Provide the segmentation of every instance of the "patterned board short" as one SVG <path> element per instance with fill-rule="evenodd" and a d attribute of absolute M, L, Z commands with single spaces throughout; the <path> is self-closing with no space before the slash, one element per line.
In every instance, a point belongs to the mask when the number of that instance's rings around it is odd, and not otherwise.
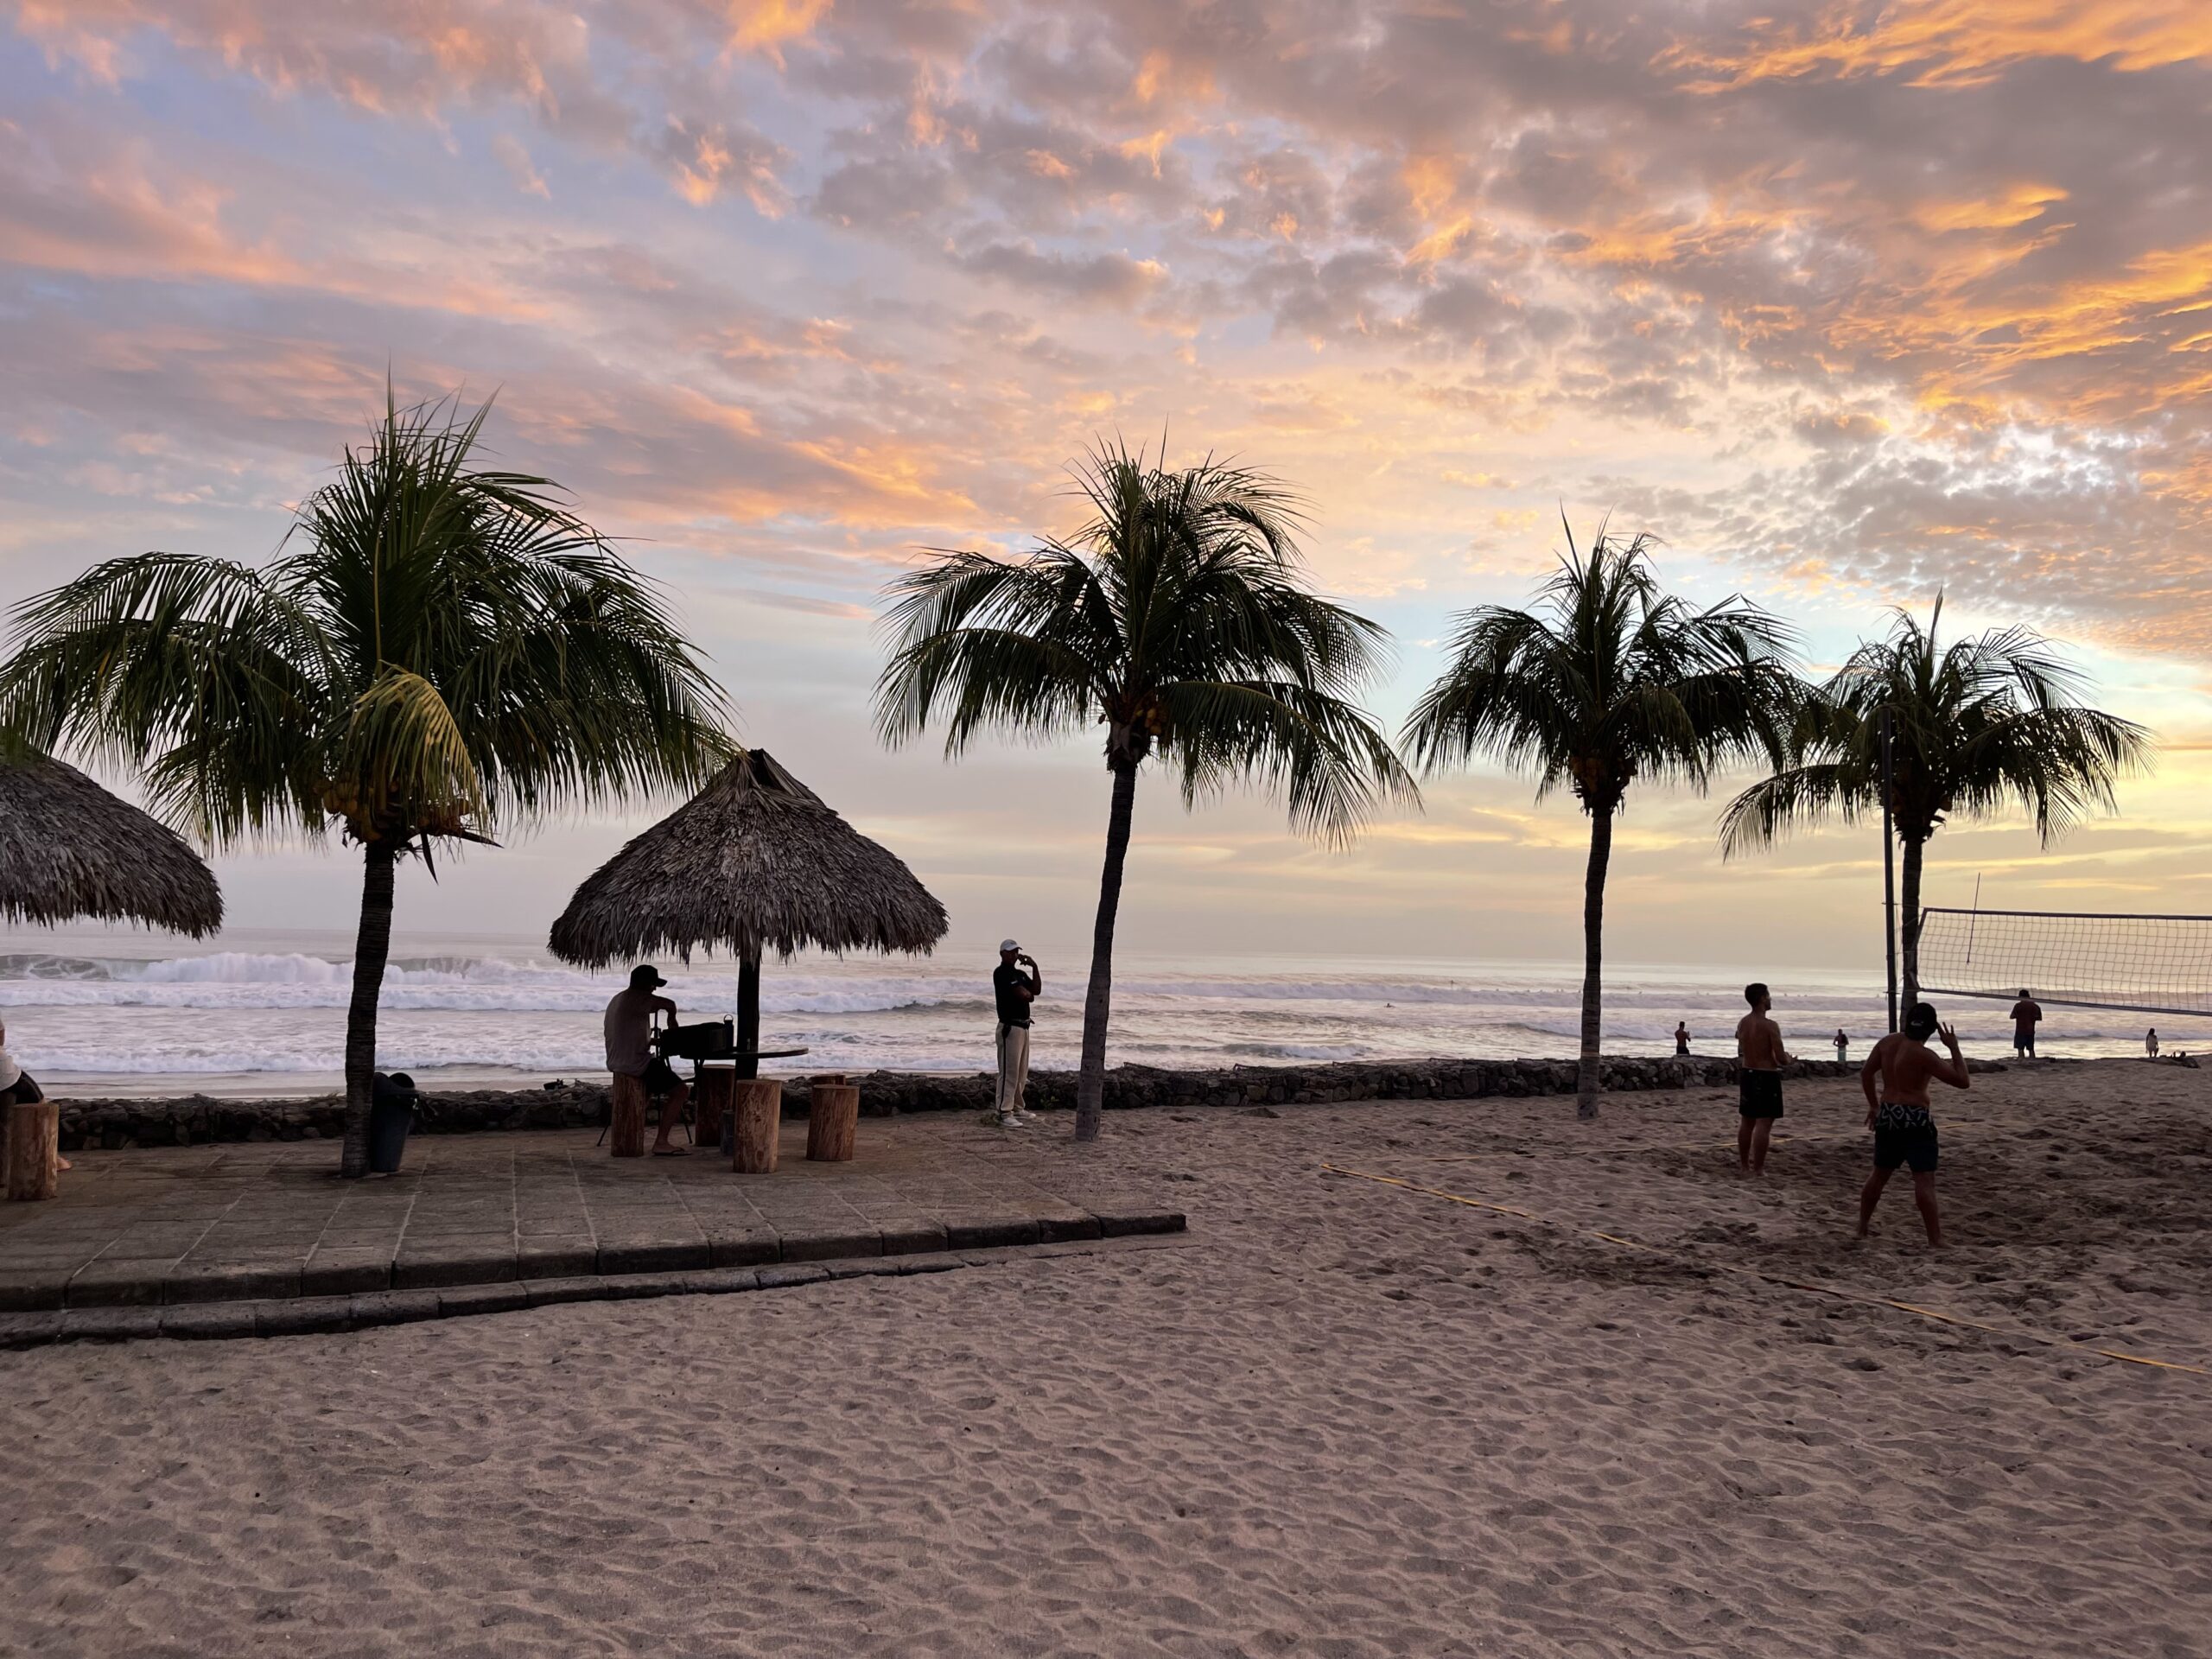
<path fill-rule="evenodd" d="M 1892 1170 L 1908 1165 L 1914 1173 L 1933 1173 L 1937 1166 L 1939 1154 L 1938 1134 L 1927 1106 L 1885 1103 L 1878 1105 L 1875 1122 L 1874 1164 L 1878 1170 Z"/>

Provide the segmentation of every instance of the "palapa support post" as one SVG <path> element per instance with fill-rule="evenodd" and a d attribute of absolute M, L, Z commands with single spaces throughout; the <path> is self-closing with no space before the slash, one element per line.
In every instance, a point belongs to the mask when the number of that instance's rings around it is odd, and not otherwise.
<path fill-rule="evenodd" d="M 11 1104 L 5 1126 L 5 1193 L 10 1201 L 50 1200 L 57 1196 L 59 1166 L 58 1136 L 59 1107 L 54 1101 Z"/>
<path fill-rule="evenodd" d="M 733 1169 L 741 1173 L 772 1173 L 778 1168 L 783 1086 L 779 1079 L 738 1079 L 734 1084 L 734 1126 Z"/>
<path fill-rule="evenodd" d="M 735 1046 L 741 1054 L 753 1057 L 760 1048 L 760 952 L 757 947 L 747 952 L 741 960 Z M 756 1080 L 759 1077 L 758 1058 L 747 1058 L 738 1060 L 736 1076 L 741 1080 Z"/>
<path fill-rule="evenodd" d="M 609 1155 L 619 1158 L 644 1156 L 647 1094 L 643 1078 L 618 1073 L 613 1077 Z"/>
<path fill-rule="evenodd" d="M 696 1114 L 695 1138 L 696 1144 L 712 1148 L 720 1148 L 723 1114 L 729 1109 L 736 1077 L 734 1070 L 727 1066 L 702 1066 L 696 1069 L 693 1095 Z"/>
<path fill-rule="evenodd" d="M 810 1086 L 807 1160 L 814 1161 L 848 1161 L 855 1156 L 860 1089 L 856 1086 L 844 1084 L 841 1075 L 834 1081 L 817 1078 Z"/>

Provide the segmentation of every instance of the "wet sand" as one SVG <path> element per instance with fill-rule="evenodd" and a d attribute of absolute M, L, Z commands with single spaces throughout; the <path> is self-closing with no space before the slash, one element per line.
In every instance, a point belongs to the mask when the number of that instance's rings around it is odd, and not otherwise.
<path fill-rule="evenodd" d="M 2006 1071 L 1939 1102 L 1948 1249 L 1928 1251 L 1901 1178 L 1866 1247 L 1848 1239 L 1867 1149 L 1852 1084 L 1799 1084 L 1764 1179 L 1734 1175 L 1732 1098 L 1713 1090 L 1615 1097 L 1591 1126 L 1559 1098 L 1116 1116 L 1090 1150 L 1049 1121 L 1027 1158 L 1173 1176 L 1192 1230 L 1165 1248 L 740 1296 L 553 1307 L 327 1338 L 61 1347 L 0 1356 L 0 1654 L 2204 1655 L 2212 1641 L 2212 1378 L 2101 1359 L 2069 1339 L 2212 1369 L 2212 1072 L 2104 1062 Z M 1919 1304 L 2005 1329 L 1999 1335 L 1778 1284 L 1739 1268 Z M 1322 1169 L 1328 1162 L 1531 1213 L 1516 1217 Z"/>

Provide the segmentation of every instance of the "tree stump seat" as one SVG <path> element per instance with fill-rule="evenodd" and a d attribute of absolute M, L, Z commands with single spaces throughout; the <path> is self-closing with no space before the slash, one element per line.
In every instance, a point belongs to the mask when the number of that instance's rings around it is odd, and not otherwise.
<path fill-rule="evenodd" d="M 740 1173 L 773 1173 L 779 1162 L 783 1084 L 779 1079 L 738 1079 L 734 1081 L 733 1169 Z"/>
<path fill-rule="evenodd" d="M 6 1198 L 10 1201 L 35 1201 L 54 1199 L 58 1194 L 59 1154 L 58 1144 L 59 1106 L 53 1101 L 10 1104 L 7 1109 L 4 1129 L 4 1181 Z"/>
<path fill-rule="evenodd" d="M 810 1088 L 807 1159 L 813 1161 L 849 1161 L 855 1156 L 860 1090 L 857 1086 L 817 1078 Z"/>
<path fill-rule="evenodd" d="M 645 1119 L 648 1102 L 645 1086 L 642 1078 L 619 1073 L 613 1075 L 609 1154 L 615 1158 L 644 1156 Z"/>
<path fill-rule="evenodd" d="M 693 1096 L 696 1109 L 695 1138 L 696 1144 L 717 1149 L 721 1147 L 723 1116 L 730 1108 L 737 1079 L 734 1066 L 702 1066 L 697 1069 Z"/>

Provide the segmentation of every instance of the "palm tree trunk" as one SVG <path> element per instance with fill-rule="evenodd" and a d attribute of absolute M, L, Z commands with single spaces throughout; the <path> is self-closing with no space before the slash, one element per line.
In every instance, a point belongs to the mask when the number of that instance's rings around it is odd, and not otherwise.
<path fill-rule="evenodd" d="M 349 1179 L 367 1173 L 370 1122 L 377 1055 L 377 1009 L 388 957 L 394 899 L 396 852 L 389 838 L 369 842 L 364 847 L 364 881 L 345 1050 L 346 1096 L 340 1174 Z"/>
<path fill-rule="evenodd" d="M 1591 839 L 1586 872 L 1584 918 L 1585 950 L 1578 1084 L 1578 1117 L 1587 1120 L 1599 1116 L 1599 1056 L 1601 1020 L 1602 938 L 1605 889 L 1611 843 L 1613 809 L 1609 806 L 1592 809 Z"/>
<path fill-rule="evenodd" d="M 1920 999 L 1917 957 L 1917 948 L 1921 928 L 1921 894 L 1924 842 L 1908 836 L 1904 840 L 1900 893 L 1900 912 L 1903 999 L 1900 1018 Z"/>
<path fill-rule="evenodd" d="M 1084 1020 L 1075 1137 L 1079 1142 L 1095 1140 L 1100 1132 L 1110 995 L 1112 950 L 1127 852 L 1131 835 L 1136 765 L 1114 765 L 1109 819 Z"/>

